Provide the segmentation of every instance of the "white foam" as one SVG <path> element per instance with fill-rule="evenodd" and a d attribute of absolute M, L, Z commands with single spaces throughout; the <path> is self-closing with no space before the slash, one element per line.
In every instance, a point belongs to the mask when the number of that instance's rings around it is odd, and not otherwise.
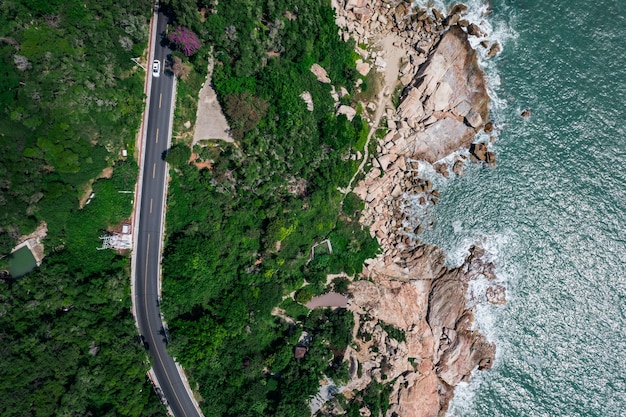
<path fill-rule="evenodd" d="M 454 394 L 454 398 L 446 415 L 446 417 L 462 417 L 467 415 L 474 411 L 475 396 L 481 384 L 482 374 L 479 372 L 473 371 L 469 382 L 461 382 L 455 387 Z"/>
<path fill-rule="evenodd" d="M 462 265 L 469 254 L 469 248 L 473 245 L 478 244 L 485 250 L 484 261 L 493 262 L 496 267 L 494 280 L 488 280 L 483 274 L 468 283 L 467 299 L 469 305 L 474 307 L 474 317 L 473 328 L 478 330 L 485 336 L 487 340 L 496 344 L 495 367 L 500 364 L 507 349 L 506 343 L 499 338 L 501 327 L 501 313 L 506 306 L 492 305 L 486 301 L 486 292 L 489 287 L 495 284 L 505 287 L 506 291 L 507 302 L 511 302 L 510 282 L 516 271 L 509 270 L 506 260 L 501 254 L 510 253 L 511 247 L 516 246 L 516 233 L 512 229 L 498 234 L 474 234 L 466 235 L 456 249 L 448 252 L 448 263 L 457 266 Z M 473 372 L 469 383 L 461 383 L 455 389 L 455 396 L 446 417 L 458 417 L 468 415 L 473 415 L 475 395 L 485 374 L 481 372 Z M 460 221 L 452 223 L 455 233 L 464 234 L 468 233 Z"/>
<path fill-rule="evenodd" d="M 463 18 L 478 26 L 484 35 L 480 37 L 474 36 L 469 37 L 470 44 L 478 53 L 480 66 L 486 74 L 487 88 L 491 101 L 491 110 L 494 115 L 500 114 L 502 109 L 506 108 L 506 100 L 499 98 L 497 93 L 501 83 L 496 67 L 497 59 L 487 59 L 486 56 L 492 43 L 498 42 L 504 50 L 508 44 L 518 38 L 518 34 L 513 28 L 516 17 L 509 8 L 503 5 L 497 16 L 491 12 L 490 3 L 484 0 L 468 0 L 461 2 L 468 6 L 467 10 L 461 13 Z M 459 1 L 427 0 L 419 0 L 412 3 L 417 6 L 431 11 L 434 7 L 445 14 Z M 490 45 L 486 48 L 479 44 L 485 40 L 489 41 Z"/>
<path fill-rule="evenodd" d="M 498 57 L 488 59 L 487 54 L 492 44 L 498 42 L 504 52 L 510 42 L 514 42 L 519 36 L 514 29 L 515 17 L 507 6 L 500 6 L 497 16 L 491 13 L 489 0 L 466 0 L 461 2 L 468 6 L 468 10 L 462 13 L 464 19 L 477 25 L 484 34 L 483 37 L 470 36 L 469 40 L 472 47 L 477 51 L 479 65 L 484 72 L 489 96 L 491 117 L 494 122 L 494 132 L 488 135 L 481 133 L 475 137 L 475 141 L 489 143 L 491 136 L 497 137 L 499 132 L 505 124 L 504 113 L 508 103 L 497 94 L 501 91 L 501 81 L 498 71 Z M 469 254 L 469 248 L 476 243 L 486 250 L 486 260 L 495 264 L 496 280 L 490 282 L 484 277 L 479 277 L 470 283 L 468 290 L 468 300 L 482 301 L 486 299 L 486 290 L 489 285 L 498 284 L 506 287 L 508 303 L 513 299 L 512 283 L 517 274 L 501 255 L 506 247 L 509 254 L 516 244 L 515 231 L 507 231 L 497 234 L 486 234 L 480 231 L 468 230 L 461 221 L 455 221 L 452 226 L 456 238 L 461 240 L 455 249 L 448 252 L 447 262 L 452 266 L 461 266 Z M 474 314 L 474 326 L 480 330 L 489 341 L 495 342 L 497 346 L 495 367 L 499 366 L 503 353 L 507 349 L 505 341 L 498 340 L 499 322 L 500 313 L 505 306 L 495 306 L 485 302 L 476 304 Z M 459 417 L 476 414 L 475 405 L 475 396 L 482 380 L 489 376 L 480 372 L 473 372 L 470 382 L 459 384 L 455 389 L 455 395 L 447 415 L 449 417 Z M 436 8 L 445 14 L 458 1 L 454 0 L 418 0 L 413 3 L 417 6 L 429 9 Z M 435 173 L 429 164 L 420 165 L 420 175 L 429 179 L 438 187 L 446 186 L 447 180 Z M 489 41 L 487 48 L 479 44 L 485 40 Z"/>
<path fill-rule="evenodd" d="M 463 231 L 463 227 L 462 222 L 461 220 L 457 220 L 453 222 L 453 230 L 455 234 L 459 234 Z"/>

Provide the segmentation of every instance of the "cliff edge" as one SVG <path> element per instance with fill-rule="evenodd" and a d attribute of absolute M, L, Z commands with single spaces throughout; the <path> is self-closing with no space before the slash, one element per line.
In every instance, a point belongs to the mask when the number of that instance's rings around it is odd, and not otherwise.
<path fill-rule="evenodd" d="M 494 267 L 482 247 L 472 246 L 463 265 L 453 268 L 447 266 L 445 254 L 441 249 L 419 241 L 424 211 L 437 202 L 439 193 L 424 175 L 424 167 L 431 164 L 442 176 L 461 175 L 464 167 L 471 160 L 495 164 L 495 156 L 485 143 L 473 143 L 478 132 L 491 132 L 488 109 L 489 102 L 484 75 L 477 62 L 477 54 L 468 41 L 468 36 L 484 36 L 477 27 L 464 20 L 465 5 L 454 6 L 447 16 L 435 9 L 424 10 L 405 2 L 349 0 L 337 6 L 339 26 L 345 29 L 344 38 L 352 37 L 360 44 L 388 35 L 394 37 L 394 46 L 405 47 L 406 55 L 399 82 L 404 86 L 397 109 L 388 104 L 386 115 L 388 130 L 378 144 L 371 169 L 353 190 L 366 203 L 360 220 L 379 241 L 383 252 L 375 259 L 366 261 L 361 279 L 350 284 L 351 300 L 348 307 L 355 313 L 354 345 L 346 351 L 345 360 L 349 361 L 350 380 L 343 392 L 345 396 L 356 395 L 374 381 L 391 386 L 387 416 L 428 417 L 445 415 L 457 383 L 468 380 L 473 370 L 491 368 L 495 355 L 495 347 L 474 325 L 474 308 L 477 303 L 486 302 L 501 304 L 505 302 L 505 289 L 495 279 Z M 471 281 L 484 280 L 483 292 L 470 291 Z M 383 62 L 384 52 L 373 54 L 379 67 Z M 365 407 L 360 414 L 366 416 L 370 411 Z"/>

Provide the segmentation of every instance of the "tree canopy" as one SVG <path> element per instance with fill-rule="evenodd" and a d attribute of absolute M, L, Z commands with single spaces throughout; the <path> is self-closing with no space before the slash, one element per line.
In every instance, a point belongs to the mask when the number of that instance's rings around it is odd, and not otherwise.
<path fill-rule="evenodd" d="M 170 1 L 175 24 L 187 25 L 199 34 L 204 45 L 212 45 L 215 62 L 212 82 L 230 125 L 235 144 L 222 142 L 194 148 L 201 159 L 210 161 L 211 169 L 186 164 L 172 172 L 169 188 L 162 307 L 173 338 L 169 348 L 197 382 L 205 415 L 238 416 L 300 416 L 309 412 L 308 401 L 317 391 L 323 374 L 345 382 L 348 368 L 340 361 L 351 336 L 352 314 L 346 310 L 310 312 L 302 303 L 326 290 L 326 274 L 344 272 L 354 275 L 360 272 L 364 259 L 376 255 L 379 245 L 357 221 L 361 205 L 351 200 L 349 216 L 340 209 L 342 197 L 336 187 L 345 187 L 359 163 L 347 158 L 368 128 L 358 116 L 352 121 L 335 114 L 330 85 L 319 83 L 309 67 L 317 62 L 327 70 L 336 88 L 343 86 L 352 92 L 356 77 L 352 43 L 340 41 L 330 5 L 324 0 L 255 1 L 201 2 L 201 13 L 177 0 Z M 179 84 L 179 105 L 200 86 L 208 54 L 208 47 L 187 59 L 197 73 Z M 296 361 L 293 351 L 304 329 L 311 335 L 306 356 Z M 333 254 L 317 249 L 313 260 L 308 262 L 312 245 L 327 238 L 332 241 Z M 291 325 L 271 312 L 278 305 L 297 322 Z M 310 111 L 300 95 L 306 90 L 312 95 L 314 110 Z M 295 300 L 288 295 L 295 291 Z"/>
<path fill-rule="evenodd" d="M 131 156 L 143 106 L 144 72 L 130 60 L 142 54 L 147 42 L 147 32 L 152 2 L 147 0 L 95 1 L 91 0 L 26 0 L 0 2 L 0 161 L 0 257 L 8 253 L 20 235 L 32 232 L 42 219 L 48 223 L 48 236 L 45 240 L 46 257 L 40 267 L 18 280 L 4 277 L 0 280 L 0 416 L 164 416 L 165 412 L 146 377 L 149 363 L 140 343 L 130 310 L 129 259 L 127 254 L 95 250 L 101 243 L 99 236 L 130 217 L 133 195 L 119 192 L 133 190 L 137 176 L 137 166 L 133 159 L 121 158 L 120 151 L 126 148 Z M 79 198 L 95 194 L 88 205 L 79 209 Z M 110 178 L 96 178 L 113 169 Z"/>

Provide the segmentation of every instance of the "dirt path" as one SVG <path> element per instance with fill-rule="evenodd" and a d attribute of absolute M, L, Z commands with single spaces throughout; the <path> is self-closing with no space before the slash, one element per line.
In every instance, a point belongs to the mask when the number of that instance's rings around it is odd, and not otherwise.
<path fill-rule="evenodd" d="M 392 95 L 397 86 L 400 69 L 400 61 L 406 54 L 403 49 L 394 45 L 394 41 L 400 41 L 399 37 L 392 33 L 380 37 L 373 44 L 375 49 L 379 49 L 385 52 L 384 59 L 387 64 L 385 68 L 383 86 L 379 94 L 376 110 L 364 148 L 364 155 L 358 168 L 345 189 L 341 190 L 344 196 L 352 190 L 352 184 L 362 171 L 369 158 L 369 144 L 372 137 L 378 129 L 381 118 L 391 101 Z"/>

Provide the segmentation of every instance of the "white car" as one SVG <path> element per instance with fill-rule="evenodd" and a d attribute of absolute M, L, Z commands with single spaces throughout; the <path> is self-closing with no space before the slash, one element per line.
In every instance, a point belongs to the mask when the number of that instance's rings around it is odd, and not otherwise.
<path fill-rule="evenodd" d="M 161 65 L 159 60 L 154 60 L 152 64 L 152 73 L 153 77 L 159 77 L 160 75 L 160 73 Z"/>

